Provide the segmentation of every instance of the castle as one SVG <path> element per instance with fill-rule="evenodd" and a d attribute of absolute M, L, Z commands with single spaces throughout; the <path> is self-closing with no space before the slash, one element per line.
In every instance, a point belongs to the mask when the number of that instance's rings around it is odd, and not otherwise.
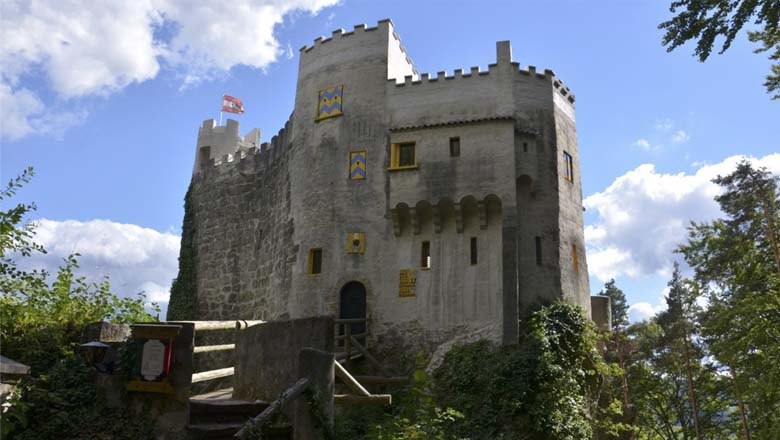
<path fill-rule="evenodd" d="M 351 31 L 338 30 L 301 49 L 294 111 L 282 130 L 267 143 L 260 144 L 257 128 L 241 137 L 237 120 L 218 127 L 213 119 L 205 121 L 198 131 L 195 165 L 187 199 L 182 256 L 189 252 L 191 316 L 182 319 L 253 319 L 272 320 L 331 314 L 343 318 L 367 318 L 367 336 L 378 346 L 435 348 L 468 338 L 486 338 L 505 343 L 517 341 L 520 322 L 534 306 L 562 299 L 591 311 L 584 243 L 582 197 L 573 95 L 551 71 L 513 63 L 509 41 L 496 43 L 496 61 L 485 69 L 474 67 L 467 71 L 418 73 L 389 20 L 382 20 L 375 27 L 357 26 Z M 181 292 L 173 291 L 171 306 L 182 303 Z"/>

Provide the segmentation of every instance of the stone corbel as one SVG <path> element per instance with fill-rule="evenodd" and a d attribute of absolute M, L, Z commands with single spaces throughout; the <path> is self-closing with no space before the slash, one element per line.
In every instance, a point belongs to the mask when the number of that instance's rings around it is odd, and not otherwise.
<path fill-rule="evenodd" d="M 434 232 L 437 233 L 441 233 L 442 229 L 442 220 L 441 211 L 437 206 L 433 206 L 432 209 L 432 219 L 434 227 Z"/>
<path fill-rule="evenodd" d="M 487 229 L 488 223 L 487 212 L 486 205 L 484 201 L 478 201 L 477 204 L 479 219 L 480 229 L 483 230 Z"/>
<path fill-rule="evenodd" d="M 420 225 L 418 212 L 416 208 L 410 208 L 409 210 L 410 214 L 411 224 L 413 232 L 416 235 L 420 234 Z"/>
<path fill-rule="evenodd" d="M 463 233 L 464 227 L 462 207 L 460 203 L 454 203 L 453 207 L 454 209 L 454 213 L 456 228 L 457 233 Z"/>

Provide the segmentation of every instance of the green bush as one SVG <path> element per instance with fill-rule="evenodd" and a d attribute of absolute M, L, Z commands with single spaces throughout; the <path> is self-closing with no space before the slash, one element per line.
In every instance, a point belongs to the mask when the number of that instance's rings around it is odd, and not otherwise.
<path fill-rule="evenodd" d="M 433 389 L 436 402 L 445 402 L 466 417 L 454 422 L 450 438 L 469 438 L 473 440 L 518 438 L 556 440 L 578 440 L 592 438 L 594 419 L 598 419 L 598 392 L 603 377 L 614 374 L 615 370 L 605 364 L 597 348 L 598 336 L 593 326 L 578 307 L 560 303 L 542 308 L 531 316 L 526 333 L 518 346 L 500 347 L 484 341 L 456 347 L 447 354 L 443 364 L 433 373 Z M 613 411 L 612 401 L 606 405 Z"/>
<path fill-rule="evenodd" d="M 132 417 L 123 409 L 107 407 L 95 384 L 95 370 L 87 366 L 81 358 L 76 356 L 67 356 L 54 363 L 46 373 L 23 379 L 7 412 L 3 414 L 2 432 L 4 438 L 23 440 L 54 439 L 102 439 L 131 440 L 152 438 L 151 424 L 143 418 Z"/>

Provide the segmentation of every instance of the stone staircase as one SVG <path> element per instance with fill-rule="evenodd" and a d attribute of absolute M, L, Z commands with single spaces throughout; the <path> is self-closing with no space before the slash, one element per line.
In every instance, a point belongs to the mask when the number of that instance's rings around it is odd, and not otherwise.
<path fill-rule="evenodd" d="M 232 388 L 228 388 L 191 397 L 189 403 L 189 414 L 188 431 L 192 440 L 208 439 L 223 440 L 233 439 L 237 431 L 245 424 L 247 420 L 259 414 L 269 406 L 269 402 L 238 400 L 232 399 Z M 292 426 L 269 426 L 263 430 L 263 438 L 275 440 L 292 440 Z"/>

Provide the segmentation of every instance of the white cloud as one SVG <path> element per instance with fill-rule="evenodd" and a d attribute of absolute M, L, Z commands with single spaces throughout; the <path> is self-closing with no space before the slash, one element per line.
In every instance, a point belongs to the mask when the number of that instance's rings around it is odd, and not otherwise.
<path fill-rule="evenodd" d="M 85 275 L 89 281 L 99 281 L 104 275 L 109 275 L 113 293 L 123 296 L 131 296 L 143 290 L 150 301 L 161 303 L 165 307 L 168 300 L 171 281 L 177 275 L 180 237 L 169 233 L 162 233 L 152 229 L 130 224 L 119 223 L 106 220 L 93 220 L 85 222 L 72 220 L 60 221 L 42 219 L 37 221 L 35 240 L 49 252 L 44 255 L 36 254 L 23 262 L 26 268 L 44 268 L 53 273 L 61 265 L 62 259 L 73 253 L 80 253 L 78 274 Z"/>
<path fill-rule="evenodd" d="M 629 320 L 632 323 L 646 320 L 653 317 L 659 312 L 665 309 L 665 305 L 660 305 L 654 306 L 647 302 L 641 302 L 630 305 L 628 312 Z"/>
<path fill-rule="evenodd" d="M 690 137 L 685 131 L 681 130 L 677 130 L 676 132 L 672 134 L 672 142 L 676 144 L 679 144 L 687 142 L 690 138 Z"/>
<path fill-rule="evenodd" d="M 710 220 L 721 215 L 713 197 L 719 193 L 719 187 L 710 181 L 717 176 L 729 174 L 744 156 L 732 156 L 716 164 L 702 166 L 692 174 L 681 173 L 675 174 L 658 173 L 653 164 L 644 164 L 619 177 L 605 190 L 588 196 L 583 203 L 588 210 L 597 211 L 598 219 L 585 228 L 589 269 L 599 280 L 606 282 L 611 278 L 624 275 L 633 278 L 651 274 L 667 275 L 673 256 L 673 250 L 685 239 L 687 226 L 691 220 L 700 221 Z M 780 154 L 772 154 L 759 159 L 749 158 L 755 165 L 767 167 L 772 172 L 780 174 Z"/>
<path fill-rule="evenodd" d="M 87 116 L 87 111 L 77 109 L 69 111 L 47 108 L 35 93 L 25 88 L 14 90 L 7 84 L 0 82 L 0 126 L 2 137 L 13 141 L 33 133 L 49 135 L 59 139 L 67 129 L 84 121 Z"/>
<path fill-rule="evenodd" d="M 283 22 L 285 15 L 295 11 L 315 13 L 328 6 L 336 4 L 339 0 L 234 0 L 228 4 L 182 0 L 118 0 L 103 2 L 84 0 L 56 0 L 40 1 L 8 0 L 3 2 L 0 18 L 0 80 L 3 94 L 14 99 L 17 105 L 2 106 L 3 118 L 12 121 L 3 125 L 2 136 L 8 139 L 16 139 L 41 130 L 41 125 L 62 123 L 64 117 L 44 112 L 43 95 L 25 86 L 26 80 L 40 77 L 46 80 L 49 88 L 64 102 L 87 96 L 106 96 L 130 85 L 155 78 L 162 69 L 170 69 L 182 79 L 184 85 L 193 84 L 240 65 L 263 69 L 285 53 L 274 35 L 275 26 Z"/>
<path fill-rule="evenodd" d="M 640 148 L 641 149 L 646 150 L 648 151 L 652 149 L 650 142 L 648 140 L 644 138 L 640 138 L 633 143 L 633 145 Z"/>

